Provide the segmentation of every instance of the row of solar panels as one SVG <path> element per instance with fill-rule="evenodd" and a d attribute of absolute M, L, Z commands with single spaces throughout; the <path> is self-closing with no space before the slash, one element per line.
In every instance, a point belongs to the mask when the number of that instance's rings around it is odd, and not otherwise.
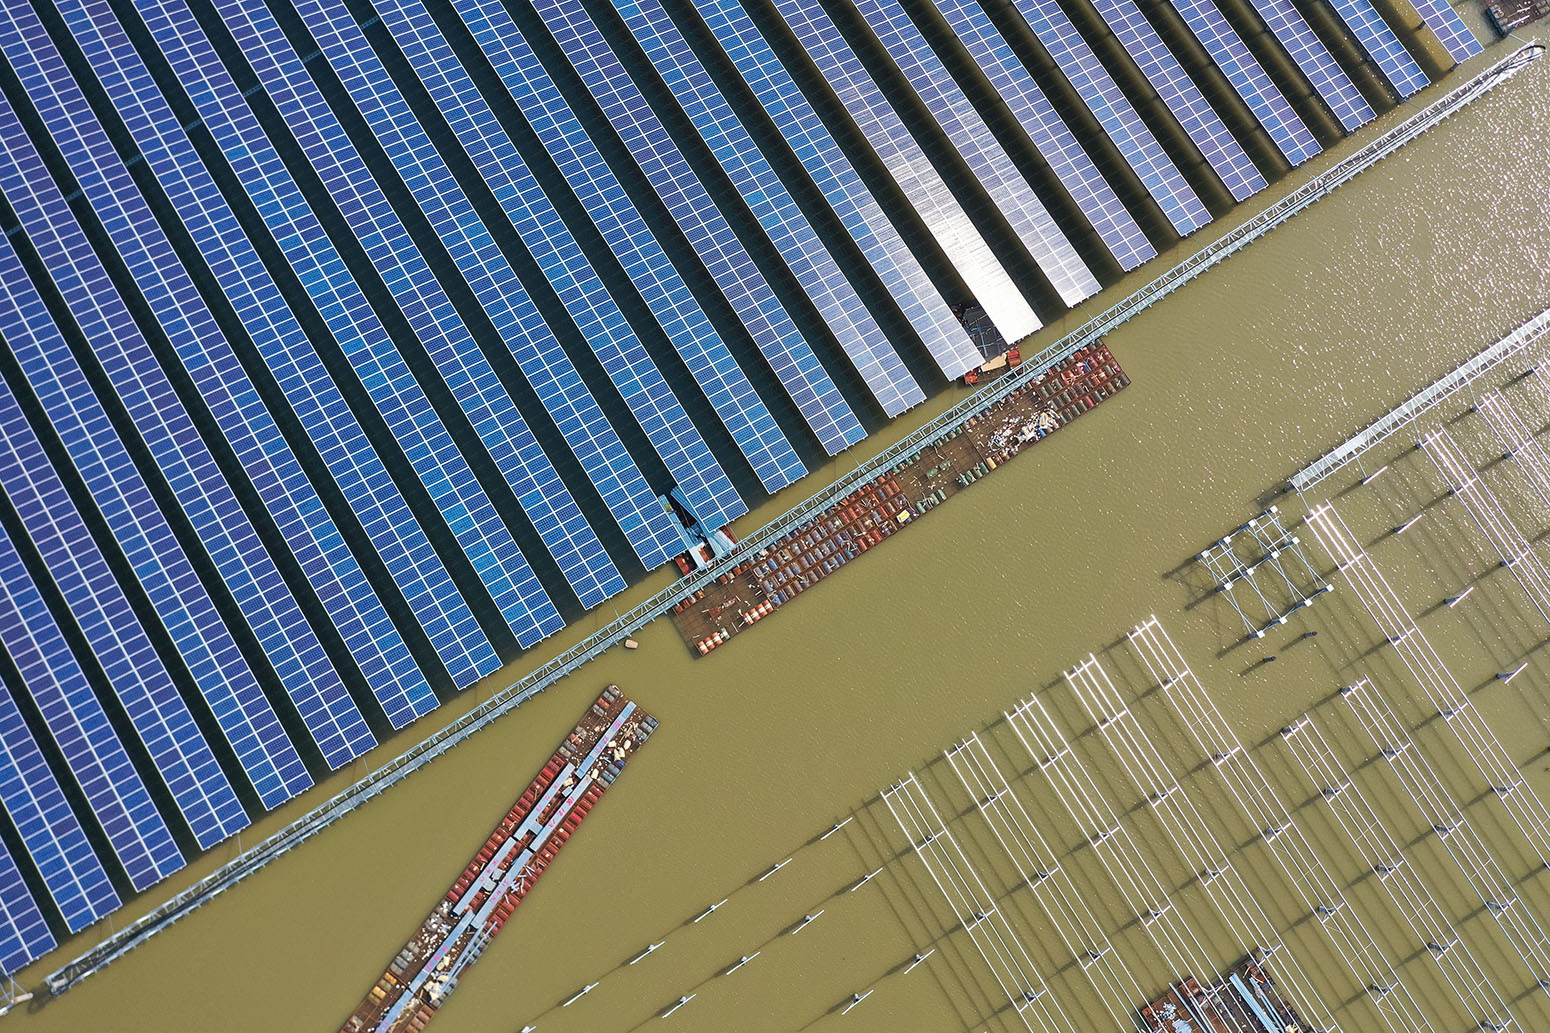
<path fill-rule="evenodd" d="M 660 498 L 668 487 L 691 519 L 714 529 L 747 511 L 735 479 L 772 493 L 807 472 L 801 454 L 837 453 L 863 438 L 868 410 L 891 418 L 925 398 L 924 386 L 983 362 L 940 285 L 955 276 L 1009 342 L 1038 329 L 1041 292 L 1005 256 L 1020 247 L 1052 296 L 1072 305 L 1098 291 L 1092 248 L 1128 271 L 1157 253 L 1133 210 L 1142 196 L 1180 236 L 1210 221 L 1207 205 L 1059 3 L 1025 0 L 991 14 L 975 0 L 862 0 L 833 12 L 809 0 L 459 0 L 429 9 L 418 0 L 122 0 L 0 4 L 0 217 L 13 232 L 0 242 L 0 797 L 0 969 L 10 972 L 53 945 L 51 926 L 76 932 L 311 783 L 311 773 L 340 767 L 438 704 L 436 687 L 463 688 L 625 586 L 625 571 L 655 568 L 685 549 L 682 518 Z M 1238 201 L 1266 185 L 1265 174 L 1133 0 L 1093 0 L 1091 5 L 1226 192 Z M 1168 0 L 1237 99 L 1290 165 L 1319 151 L 1315 136 L 1213 0 Z M 1331 114 L 1348 130 L 1374 111 L 1289 0 L 1251 2 Z M 1331 7 L 1398 98 L 1427 79 L 1368 0 L 1331 0 Z M 1107 176 L 1034 73 L 1025 47 L 1035 44 L 1106 138 Z M 1480 48 L 1444 0 L 1422 0 L 1419 13 L 1457 60 Z M 1026 153 L 1037 154 L 1063 197 L 1023 173 Z M 1021 136 L 975 106 L 991 88 Z"/>

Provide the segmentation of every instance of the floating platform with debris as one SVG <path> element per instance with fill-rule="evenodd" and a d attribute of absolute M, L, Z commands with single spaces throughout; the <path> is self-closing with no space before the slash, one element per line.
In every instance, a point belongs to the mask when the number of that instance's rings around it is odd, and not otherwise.
<path fill-rule="evenodd" d="M 1310 1029 L 1255 960 L 1247 959 L 1214 986 L 1206 987 L 1193 977 L 1186 977 L 1157 999 L 1139 1010 L 1144 1029 L 1155 1033 L 1301 1033 Z"/>
<path fill-rule="evenodd" d="M 1081 349 L 988 410 L 968 420 L 933 447 L 888 470 L 674 607 L 675 623 L 694 656 L 706 655 L 899 530 L 1128 385 L 1129 380 L 1102 342 Z"/>
<path fill-rule="evenodd" d="M 1505 36 L 1513 30 L 1550 15 L 1550 0 L 1486 0 L 1483 4 L 1486 16 L 1500 36 Z"/>
<path fill-rule="evenodd" d="M 496 828 L 450 890 L 422 924 L 343 1026 L 340 1033 L 417 1033 L 422 1030 L 523 899 L 633 754 L 657 727 L 657 720 L 611 686 L 605 689 Z"/>

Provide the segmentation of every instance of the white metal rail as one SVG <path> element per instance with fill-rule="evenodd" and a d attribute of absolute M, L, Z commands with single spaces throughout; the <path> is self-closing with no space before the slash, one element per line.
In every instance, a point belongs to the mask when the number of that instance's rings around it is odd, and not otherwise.
<path fill-rule="evenodd" d="M 1026 883 L 1072 957 L 1078 963 L 1109 1014 L 1120 1029 L 1134 1026 L 1134 1005 L 1147 997 L 1127 967 L 1119 960 L 1101 926 L 976 733 L 944 754 L 1021 878 Z"/>
<path fill-rule="evenodd" d="M 1491 391 L 1483 394 L 1478 398 L 1476 408 L 1539 499 L 1545 508 L 1550 509 L 1550 455 L 1522 419 L 1514 407 L 1499 392 Z"/>
<path fill-rule="evenodd" d="M 1550 996 L 1550 939 L 1530 905 L 1519 896 L 1512 881 L 1466 816 L 1455 794 L 1448 788 L 1388 702 L 1363 679 L 1343 689 L 1341 696 L 1392 774 L 1438 838 L 1466 881 L 1516 952 L 1534 983 Z"/>
<path fill-rule="evenodd" d="M 1535 551 L 1478 472 L 1466 459 L 1446 429 L 1438 428 L 1423 436 L 1420 442 L 1422 448 L 1445 479 L 1450 489 L 1497 554 L 1502 563 L 1513 575 L 1541 616 L 1550 623 L 1550 569 Z"/>
<path fill-rule="evenodd" d="M 1188 955 L 1192 946 L 1196 964 L 1204 957 L 1207 972 L 1215 967 L 1191 930 L 1176 918 L 1169 895 L 1146 860 L 1145 855 L 1106 797 L 1079 761 L 1057 725 L 1037 697 L 1030 697 L 1005 716 L 1063 805 L 1099 855 L 1130 906 L 1134 908 L 1165 959 L 1172 960 L 1181 949 Z M 1252 957 L 1264 952 L 1261 964 L 1275 970 L 1274 945 L 1243 934 L 1241 928 L 1229 926 L 1241 952 Z M 1222 1017 L 1227 1029 L 1232 1027 L 1230 1017 Z M 1202 881 L 1213 881 L 1207 872 Z"/>
<path fill-rule="evenodd" d="M 1421 1032 L 1433 1029 L 1429 1019 L 1345 896 L 1339 881 L 1333 876 L 1259 766 L 1234 733 L 1155 615 L 1130 633 L 1128 641 L 1162 689 L 1163 697 L 1179 722 L 1213 764 L 1216 773 L 1260 835 L 1276 863 L 1304 903 L 1319 920 L 1320 928 L 1339 956 L 1364 983 L 1373 1005 L 1390 1029 Z"/>
<path fill-rule="evenodd" d="M 1060 1005 L 1055 1001 L 1019 938 L 917 781 L 912 772 L 903 781 L 883 792 L 882 797 L 933 881 L 942 892 L 958 922 L 963 926 L 1017 1015 L 1027 1029 L 1074 1033 L 1074 1028 Z"/>
<path fill-rule="evenodd" d="M 1527 347 L 1550 331 L 1550 310 L 1546 310 L 1423 389 L 1293 476 L 1290 482 L 1295 491 L 1305 492 L 1405 427 L 1415 422 L 1420 416 L 1503 362 L 1524 351 Z"/>
<path fill-rule="evenodd" d="M 1311 788 L 1322 798 L 1340 828 L 1367 864 L 1373 869 L 1382 888 L 1465 1011 L 1482 1029 L 1496 1031 L 1508 1029 L 1513 1021 L 1509 1007 L 1416 868 L 1412 864 L 1386 822 L 1372 805 L 1309 715 L 1305 714 L 1281 738 L 1303 771 Z"/>
<path fill-rule="evenodd" d="M 1372 559 L 1330 504 L 1325 503 L 1310 513 L 1309 522 L 1382 633 L 1386 637 L 1462 749 L 1475 766 L 1539 860 L 1550 868 L 1550 816 L 1512 758 L 1472 705 L 1468 697 L 1407 611 Z"/>
<path fill-rule="evenodd" d="M 1259 942 L 1270 955 L 1266 965 L 1279 970 L 1282 987 L 1300 1004 L 1304 1015 L 1330 1029 L 1336 1025 L 1314 984 L 1287 947 L 1253 891 L 1221 845 L 1208 822 L 1161 755 L 1096 658 L 1091 656 L 1064 677 L 1137 789 L 1143 794 L 1180 857 L 1204 874 L 1201 882 L 1230 926 L 1237 928 L 1239 937 Z"/>

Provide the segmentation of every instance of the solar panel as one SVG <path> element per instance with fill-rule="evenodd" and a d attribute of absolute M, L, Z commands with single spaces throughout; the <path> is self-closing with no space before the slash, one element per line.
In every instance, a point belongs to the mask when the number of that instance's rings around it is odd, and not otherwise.
<path fill-rule="evenodd" d="M 1265 179 L 1151 24 L 1132 0 L 1093 0 L 1093 4 L 1142 73 L 1237 201 L 1241 201 L 1267 185 Z"/>
<path fill-rule="evenodd" d="M 197 153 L 104 0 L 67 0 L 58 5 L 72 33 L 178 215 L 209 266 L 210 279 L 227 295 L 251 340 L 343 494 L 455 684 L 465 686 L 500 667 L 500 661 L 317 354 Z"/>
<path fill-rule="evenodd" d="M 652 312 L 764 487 L 772 493 L 806 473 L 790 444 L 625 191 L 520 33 L 498 31 L 495 25 L 510 18 L 497 0 L 466 0 L 458 5 L 458 12 L 524 116 L 564 174 L 567 181 Z M 417 16 L 423 6 L 386 0 L 378 8 Z"/>
<path fill-rule="evenodd" d="M 1168 0 L 1176 11 L 1288 162 L 1295 166 L 1322 151 L 1315 138 L 1212 0 Z"/>
<path fill-rule="evenodd" d="M 0 381 L 0 486 L 38 550 L 91 652 L 89 660 L 99 666 L 153 760 L 160 775 L 201 847 L 210 847 L 248 825 L 246 814 L 114 577 L 8 387 Z M 14 256 L 8 244 L 0 243 L 0 252 Z"/>
<path fill-rule="evenodd" d="M 1052 0 L 1016 0 L 1016 6 L 1038 39 L 1179 234 L 1187 235 L 1211 220 L 1210 214 L 1063 10 Z"/>
<path fill-rule="evenodd" d="M 53 949 L 57 944 L 7 848 L 0 843 L 0 975 L 10 976 L 30 962 Z"/>
<path fill-rule="evenodd" d="M 1348 132 L 1375 117 L 1375 113 L 1290 0 L 1250 0 L 1282 47 L 1299 67 L 1334 114 Z"/>
<path fill-rule="evenodd" d="M 1121 267 L 1129 271 L 1157 254 L 1134 219 L 1002 35 L 975 0 L 943 0 L 937 7 L 1040 153 Z"/>
<path fill-rule="evenodd" d="M 81 371 L 9 243 L 0 248 L 0 329 L 46 415 L 146 591 L 259 796 L 268 807 L 277 806 L 312 783 L 306 769 L 167 522 Z M 72 305 L 88 305 L 93 285 L 71 282 L 63 292 Z"/>
<path fill-rule="evenodd" d="M 825 315 L 830 329 L 886 414 L 891 418 L 925 400 L 925 395 L 814 230 L 792 196 L 657 0 L 615 0 L 614 6 L 690 120 L 808 294 Z"/>
<path fill-rule="evenodd" d="M 1448 0 L 1413 0 L 1413 5 L 1425 23 L 1434 33 L 1454 60 L 1459 63 L 1483 51 L 1483 46 L 1464 22 Z"/>
<path fill-rule="evenodd" d="M 0 528 L 0 647 L 15 666 L 25 689 L 35 703 L 50 734 L 134 888 L 142 892 L 184 866 L 184 858 L 115 731 L 9 537 Z"/>
<path fill-rule="evenodd" d="M 0 40 L 50 134 L 74 173 L 83 193 L 105 224 L 119 227 L 112 237 L 130 272 L 263 501 L 393 726 L 398 728 L 438 706 L 438 700 L 350 550 L 201 297 L 40 23 L 25 9 L 18 10 L 15 23 L 25 48 Z"/>
<path fill-rule="evenodd" d="M 0 800 L 67 927 L 75 933 L 121 905 L 109 882 L 108 877 L 10 694 L 0 688 Z"/>
<path fill-rule="evenodd" d="M 185 5 L 173 2 L 142 12 L 147 25 L 202 118 L 334 336 L 494 602 L 524 647 L 563 627 L 563 622 L 400 353 L 233 81 Z M 284 109 L 290 110 L 290 90 L 272 79 L 271 98 Z M 316 137 L 301 141 L 318 161 Z M 234 33 L 241 27 L 234 12 L 228 11 Z M 384 253 L 377 262 L 394 260 Z"/>
<path fill-rule="evenodd" d="M 1019 341 L 1043 325 L 996 258 L 962 206 L 852 50 L 819 7 L 813 5 L 808 16 L 791 20 L 792 29 L 884 166 L 894 178 L 1001 335 L 1009 342 Z M 698 0 L 696 5 L 708 18 L 717 7 L 735 0 Z"/>
<path fill-rule="evenodd" d="M 409 61 L 538 264 L 563 299 L 581 331 L 698 517 L 719 528 L 746 511 L 741 499 L 566 226 L 423 8 L 412 19 L 385 3 L 384 24 L 393 32 Z M 388 153 L 411 184 L 423 181 L 441 187 L 432 204 L 447 202 L 454 211 L 468 203 L 347 11 L 331 0 L 299 4 L 299 10 Z M 503 300 L 530 311 L 524 322 L 542 328 L 529 298 L 512 279 Z M 681 537 L 669 526 L 675 538 L 664 551 L 655 538 L 645 539 L 653 557 L 682 551 Z M 534 347 L 531 335 L 513 335 L 508 342 L 517 353 Z M 653 496 L 644 500 L 666 525 L 673 521 Z M 615 454 L 629 460 L 616 438 L 612 454 L 603 453 L 613 467 Z M 620 515 L 631 522 L 638 515 L 632 506 Z M 462 226 L 479 225 L 475 219 L 463 218 Z M 584 386 L 571 393 L 588 399 Z"/>
<path fill-rule="evenodd" d="M 736 0 L 706 0 L 699 12 L 813 181 L 901 307 L 944 374 L 951 380 L 982 364 L 983 357 L 842 149 Z"/>
<path fill-rule="evenodd" d="M 271 20 L 257 26 L 234 12 L 228 15 L 240 43 L 252 49 L 254 65 L 280 102 L 278 107 L 353 230 L 364 241 L 389 290 L 407 318 L 583 605 L 595 606 L 624 587 L 624 581 L 425 260 L 296 57 Z M 450 177 L 424 138 L 413 149 L 400 139 L 385 142 L 396 161 L 404 160 L 411 175 Z M 523 646 L 532 645 L 558 626 L 544 627 L 538 607 L 513 625 Z M 370 122 L 399 117 L 418 128 L 401 97 L 389 102 L 394 114 L 385 116 L 380 103 L 361 108 Z M 536 351 L 542 344 L 513 330 L 513 339 Z M 532 312 L 519 325 L 541 324 Z M 436 221 L 437 211 L 445 218 L 446 207 L 426 212 Z M 515 300 L 532 307 L 519 289 Z M 345 78 L 353 90 L 358 80 Z"/>
<path fill-rule="evenodd" d="M 535 7 L 569 60 L 684 233 L 826 451 L 834 455 L 865 437 L 866 432 L 797 326 L 678 148 L 584 11 L 575 3 L 540 2 Z"/>
<path fill-rule="evenodd" d="M 904 11 L 894 0 L 858 0 L 857 8 L 894 62 L 946 133 L 995 204 L 1066 304 L 1072 306 L 1102 289 L 1044 205 Z M 776 6 L 792 26 L 815 17 L 806 0 L 776 0 Z"/>
<path fill-rule="evenodd" d="M 1330 0 L 1331 6 L 1401 98 L 1411 96 L 1429 84 L 1429 80 L 1389 26 L 1369 0 Z"/>
<path fill-rule="evenodd" d="M 329 766 L 336 769 L 373 747 L 376 741 L 281 575 L 138 328 L 8 103 L 0 103 L 0 186 L 122 402 L 142 442 L 161 470 L 220 576 L 274 668 L 275 674 Z M 311 784 L 310 778 L 295 776 L 289 741 L 273 756 L 288 795 L 276 788 L 264 802 L 271 807 Z M 79 372 L 60 339 L 58 351 L 39 356 L 40 370 Z M 83 397 L 82 409 L 90 419 L 106 419 L 94 397 Z"/>

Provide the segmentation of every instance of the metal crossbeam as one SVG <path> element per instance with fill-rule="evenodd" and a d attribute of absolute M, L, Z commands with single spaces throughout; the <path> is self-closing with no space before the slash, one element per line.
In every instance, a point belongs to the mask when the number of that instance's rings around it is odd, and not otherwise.
<path fill-rule="evenodd" d="M 1156 749 L 1153 740 L 1122 700 L 1117 689 L 1095 657 L 1065 674 L 1068 684 L 1089 716 L 1099 724 L 1100 732 L 1134 786 L 1149 798 L 1152 808 L 1177 854 L 1197 871 L 1211 874 L 1201 882 L 1223 918 L 1242 940 L 1257 944 L 1268 955 L 1265 966 L 1279 973 L 1281 983 L 1299 1000 L 1305 1014 L 1317 1016 L 1325 1029 L 1338 1028 L 1311 980 L 1282 940 L 1249 885 L 1230 860 L 1208 822 Z M 1242 760 L 1241 750 L 1232 756 Z"/>
<path fill-rule="evenodd" d="M 1350 970 L 1361 979 L 1374 1006 L 1390 1029 L 1413 1031 L 1432 1030 L 1428 1019 L 1343 893 L 1340 882 L 1330 872 L 1260 768 L 1244 748 L 1158 620 L 1154 616 L 1131 632 L 1128 640 L 1153 678 L 1158 679 L 1165 702 L 1205 755 L 1214 761 L 1215 770 L 1249 821 L 1259 830 L 1272 857 L 1305 905 L 1319 920 L 1320 929 Z"/>
<path fill-rule="evenodd" d="M 1513 1022 L 1508 1006 L 1428 886 L 1412 864 L 1379 811 L 1373 807 L 1314 722 L 1305 716 L 1293 733 L 1282 736 L 1285 744 L 1359 855 L 1379 875 L 1378 882 L 1463 1007 L 1482 1029 L 1506 1028 Z"/>

